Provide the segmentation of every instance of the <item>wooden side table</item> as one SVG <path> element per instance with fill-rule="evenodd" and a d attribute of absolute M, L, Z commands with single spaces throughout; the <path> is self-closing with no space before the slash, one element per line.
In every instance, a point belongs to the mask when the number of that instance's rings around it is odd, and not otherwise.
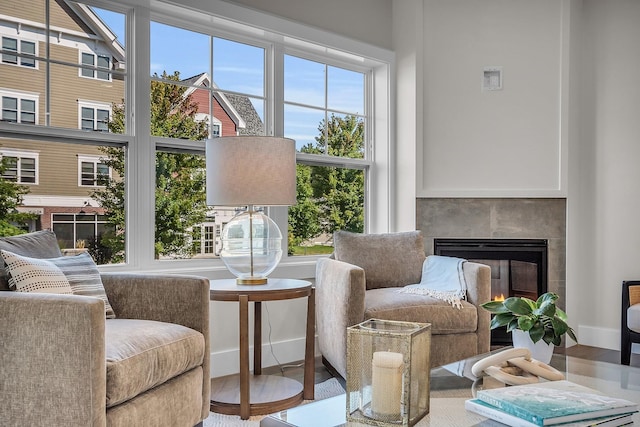
<path fill-rule="evenodd" d="M 237 285 L 235 279 L 210 280 L 210 299 L 216 301 L 230 301 L 239 303 L 240 355 L 240 374 L 212 379 L 210 410 L 214 412 L 230 415 L 240 415 L 241 419 L 247 419 L 253 415 L 262 415 L 280 411 L 297 405 L 305 399 L 314 400 L 314 363 L 315 309 L 314 288 L 310 282 L 302 280 L 269 278 L 268 283 L 264 285 Z M 301 298 L 307 296 L 307 310 L 303 385 L 293 379 L 270 375 L 262 375 L 261 359 L 262 339 L 262 302 Z M 254 358 L 253 375 L 250 371 L 249 352 L 249 302 L 254 302 Z"/>

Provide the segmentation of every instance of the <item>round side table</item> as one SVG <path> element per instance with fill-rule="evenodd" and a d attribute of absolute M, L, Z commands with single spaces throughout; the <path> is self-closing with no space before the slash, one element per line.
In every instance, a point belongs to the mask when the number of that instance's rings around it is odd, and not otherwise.
<path fill-rule="evenodd" d="M 304 400 L 314 400 L 314 359 L 315 311 L 314 288 L 309 281 L 290 279 L 269 279 L 266 285 L 237 285 L 235 279 L 210 280 L 210 299 L 214 301 L 239 302 L 240 356 L 240 374 L 212 379 L 210 410 L 214 412 L 230 415 L 240 415 L 241 419 L 247 419 L 253 415 L 262 415 L 280 411 L 300 404 Z M 301 298 L 307 296 L 307 310 L 303 385 L 295 380 L 279 376 L 262 375 L 261 359 L 262 339 L 262 302 Z M 249 354 L 249 302 L 254 302 L 254 335 L 253 339 L 254 353 L 253 375 L 250 371 Z"/>

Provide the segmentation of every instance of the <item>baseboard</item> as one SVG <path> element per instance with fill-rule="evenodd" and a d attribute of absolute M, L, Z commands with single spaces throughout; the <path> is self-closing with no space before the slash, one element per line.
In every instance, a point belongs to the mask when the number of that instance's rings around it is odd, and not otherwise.
<path fill-rule="evenodd" d="M 577 332 L 578 343 L 583 345 L 608 349 L 613 350 L 620 351 L 620 329 L 605 328 L 586 326 L 579 326 Z M 640 353 L 640 345 L 633 343 L 632 350 L 633 353 Z"/>
<path fill-rule="evenodd" d="M 305 337 L 272 343 L 271 346 L 268 342 L 262 344 L 262 368 L 279 365 L 286 365 L 304 360 L 305 342 Z M 210 356 L 211 366 L 211 377 L 214 378 L 239 373 L 239 348 L 217 352 L 212 352 Z M 253 346 L 250 346 L 249 356 L 250 360 L 250 366 L 253 367 Z M 317 341 L 314 349 L 316 349 L 315 356 L 319 356 Z"/>

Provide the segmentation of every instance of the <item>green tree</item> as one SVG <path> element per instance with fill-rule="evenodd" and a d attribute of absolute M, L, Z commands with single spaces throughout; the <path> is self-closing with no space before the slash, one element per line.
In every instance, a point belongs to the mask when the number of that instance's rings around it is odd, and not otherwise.
<path fill-rule="evenodd" d="M 202 156 L 180 153 L 157 152 L 156 157 L 155 226 L 156 230 L 155 257 L 166 256 L 180 257 L 189 255 L 192 247 L 187 244 L 189 228 L 203 221 L 206 215 L 205 184 L 205 162 Z M 151 135 L 196 140 L 202 140 L 208 137 L 207 123 L 195 120 L 197 105 L 190 96 L 185 96 L 186 87 L 166 82 L 180 80 L 179 72 L 169 75 L 163 71 L 162 82 L 153 80 L 151 84 Z M 117 177 L 104 183 L 104 188 L 94 192 L 94 196 L 106 210 L 108 221 L 116 231 L 110 235 L 103 236 L 101 243 L 109 247 L 112 262 L 121 261 L 124 255 L 125 197 L 125 153 L 122 149 L 111 147 L 102 147 L 105 154 L 104 162 L 116 172 Z M 123 104 L 111 106 L 113 112 L 109 125 L 110 132 L 123 133 L 125 129 L 125 113 Z"/>
<path fill-rule="evenodd" d="M 28 221 L 37 217 L 33 214 L 17 212 L 17 208 L 22 202 L 24 195 L 28 194 L 29 190 L 27 186 L 22 186 L 11 180 L 4 177 L 11 158 L 0 158 L 0 236 L 9 236 L 22 234 L 28 231 L 27 224 Z"/>
<path fill-rule="evenodd" d="M 289 208 L 288 235 L 288 244 L 290 252 L 294 246 L 298 246 L 305 241 L 314 237 L 320 234 L 321 228 L 319 223 L 320 213 L 320 209 L 313 196 L 313 189 L 311 185 L 311 170 L 308 166 L 302 165 L 296 165 L 296 175 L 297 203 Z"/>
<path fill-rule="evenodd" d="M 321 233 L 330 234 L 337 230 L 346 230 L 361 233 L 364 229 L 364 172 L 358 169 L 318 166 L 299 166 L 297 178 L 298 186 L 298 204 L 290 209 L 289 219 L 290 237 L 289 244 L 298 244 Z M 352 158 L 364 158 L 364 122 L 354 115 L 341 116 L 331 115 L 327 124 L 323 120 L 318 127 L 319 135 L 314 143 L 308 144 L 301 149 L 302 152 L 313 154 L 327 154 L 333 156 Z M 308 173 L 299 173 L 302 167 Z"/>

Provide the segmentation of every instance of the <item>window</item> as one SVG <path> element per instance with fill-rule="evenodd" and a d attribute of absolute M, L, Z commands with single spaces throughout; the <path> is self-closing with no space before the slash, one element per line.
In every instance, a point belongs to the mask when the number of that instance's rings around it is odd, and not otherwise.
<path fill-rule="evenodd" d="M 0 93 L 2 100 L 2 113 L 1 117 L 3 121 L 16 123 L 33 124 L 37 124 L 37 97 L 22 95 L 18 93 L 13 94 L 9 92 L 4 92 L 0 91 Z"/>
<path fill-rule="evenodd" d="M 105 104 L 94 104 L 92 105 L 85 102 L 80 102 L 79 123 L 80 130 L 88 131 L 109 132 L 110 110 L 110 106 Z"/>
<path fill-rule="evenodd" d="M 2 53 L 2 62 L 8 64 L 13 64 L 31 68 L 36 68 L 36 62 L 35 58 L 36 54 L 36 43 L 32 41 L 22 40 L 4 36 L 2 38 L 2 50 L 5 52 L 14 52 L 17 54 Z"/>
<path fill-rule="evenodd" d="M 72 249 L 80 247 L 86 248 L 91 251 L 101 249 L 102 238 L 114 233 L 113 232 L 113 226 L 108 223 L 105 216 L 97 213 L 87 213 L 82 211 L 76 214 L 56 213 L 52 214 L 51 224 L 54 232 L 62 249 Z"/>
<path fill-rule="evenodd" d="M 22 184 L 37 184 L 38 182 L 37 166 L 38 162 L 38 154 L 34 153 L 13 151 L 0 151 L 0 158 L 3 162 L 4 166 L 4 172 L 2 178 Z"/>
<path fill-rule="evenodd" d="M 330 227 L 328 214 L 352 219 L 359 229 L 375 232 L 387 231 L 394 219 L 389 205 L 391 116 L 394 108 L 389 96 L 394 53 L 321 30 L 311 32 L 294 22 L 260 12 L 248 14 L 244 6 L 219 0 L 201 2 L 202 11 L 180 6 L 177 2 L 157 1 L 143 7 L 126 0 L 49 1 L 47 9 L 23 17 L 20 0 L 9 0 L 2 19 L 12 21 L 2 29 L 1 69 L 3 97 L 13 98 L 2 104 L 1 147 L 18 147 L 40 154 L 35 163 L 36 180 L 44 193 L 30 192 L 24 205 L 45 209 L 39 223 L 66 233 L 65 247 L 71 247 L 80 234 L 76 224 L 108 224 L 110 253 L 101 258 L 101 263 L 126 263 L 139 269 L 199 267 L 222 267 L 221 261 L 194 259 L 218 256 L 220 229 L 235 213 L 235 207 L 207 206 L 204 195 L 204 141 L 210 137 L 242 134 L 287 136 L 297 141 L 298 174 L 305 178 L 298 187 L 299 205 L 318 213 L 319 228 L 296 234 L 297 241 L 289 241 L 290 248 L 307 250 L 325 244 Z M 267 207 L 269 215 L 286 235 L 295 208 Z M 339 179 L 352 180 L 336 188 L 334 200 L 321 192 L 324 181 Z M 21 60 L 35 59 L 34 78 L 22 78 Z M 295 263 L 307 274 L 312 263 L 284 256 L 283 269 Z M 13 174 L 28 176 L 29 165 L 16 162 Z M 90 199 L 92 208 L 80 214 L 84 199 Z M 48 38 L 43 35 L 48 23 L 55 28 Z M 356 192 L 345 184 L 360 186 Z M 52 217 L 50 212 L 71 217 Z M 113 269 L 134 268 L 123 264 Z"/>
<path fill-rule="evenodd" d="M 107 71 L 111 69 L 111 57 L 107 55 L 81 52 L 81 65 L 83 66 L 80 70 L 80 75 L 83 77 L 101 80 L 111 80 L 111 74 Z"/>
<path fill-rule="evenodd" d="M 79 156 L 78 163 L 79 161 L 79 186 L 90 186 L 94 187 L 99 186 L 103 186 L 107 183 L 111 176 L 110 170 L 109 166 L 100 159 L 82 156 Z"/>

